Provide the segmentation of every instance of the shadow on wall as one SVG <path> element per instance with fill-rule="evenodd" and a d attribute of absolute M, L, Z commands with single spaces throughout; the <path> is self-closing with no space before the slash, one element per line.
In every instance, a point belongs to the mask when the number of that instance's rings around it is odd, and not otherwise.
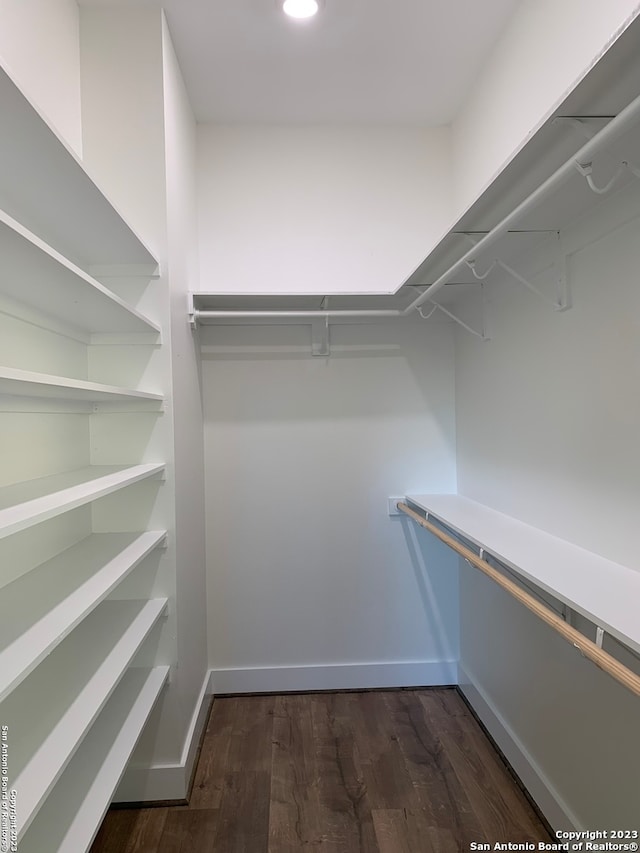
<path fill-rule="evenodd" d="M 334 664 L 417 662 L 457 659 L 457 597 L 454 580 L 439 567 L 440 555 L 424 538 L 413 541 L 413 569 L 401 520 L 388 515 L 388 496 L 430 491 L 446 493 L 455 489 L 455 441 L 453 337 L 448 326 L 407 324 L 339 327 L 332 331 L 332 355 L 329 359 L 311 357 L 309 327 L 213 327 L 203 330 L 207 542 L 210 658 L 220 669 Z M 431 639 L 438 633 L 437 652 Z"/>
<path fill-rule="evenodd" d="M 421 324 L 405 322 L 370 325 L 336 326 L 331 329 L 331 356 L 312 358 L 310 326 L 204 327 L 200 333 L 203 363 L 217 363 L 232 379 L 235 374 L 243 383 L 242 393 L 218 394 L 210 407 L 217 421 L 324 420 L 332 418 L 397 417 L 427 416 L 437 422 L 451 447 L 455 448 L 454 415 L 453 333 L 450 324 Z M 247 362 L 253 362 L 254 367 L 248 376 Z"/>
<path fill-rule="evenodd" d="M 459 572 L 457 555 L 426 531 L 422 531 L 406 517 L 402 517 L 400 521 L 403 531 L 411 564 L 414 571 L 427 622 L 431 627 L 432 646 L 437 659 L 455 661 L 459 660 L 460 638 L 459 613 L 457 607 L 451 607 L 451 600 L 458 601 L 458 586 Z"/>

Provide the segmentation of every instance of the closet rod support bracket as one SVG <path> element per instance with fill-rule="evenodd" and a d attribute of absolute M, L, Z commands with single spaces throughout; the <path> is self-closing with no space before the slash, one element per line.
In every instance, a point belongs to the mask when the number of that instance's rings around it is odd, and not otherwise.
<path fill-rule="evenodd" d="M 315 320 L 311 323 L 311 355 L 314 357 L 326 357 L 330 356 L 329 328 L 329 317 L 327 316 L 321 319 Z"/>
<path fill-rule="evenodd" d="M 585 178 L 590 189 L 595 193 L 599 195 L 603 195 L 607 193 L 611 190 L 622 174 L 624 170 L 628 165 L 626 161 L 619 165 L 616 171 L 607 183 L 602 186 L 598 186 L 593 179 L 592 170 L 592 162 L 581 163 L 576 160 L 574 166 L 581 176 Z"/>
<path fill-rule="evenodd" d="M 192 331 L 196 331 L 198 327 L 198 313 L 195 308 L 194 301 L 194 294 L 190 291 L 187 296 L 188 303 L 187 307 L 188 317 L 188 322 L 190 327 Z"/>
<path fill-rule="evenodd" d="M 602 116 L 557 116 L 554 121 L 564 122 L 574 128 L 586 139 L 591 140 L 597 133 L 589 123 L 593 124 L 611 121 L 616 116 L 610 115 Z M 618 172 L 609 185 L 612 186 L 618 176 L 625 169 L 629 170 L 635 177 L 640 178 L 640 169 L 628 160 L 622 160 L 621 164 Z M 578 166 L 578 171 L 584 175 L 583 168 L 586 166 L 591 166 L 591 163 Z M 590 186 L 596 192 L 604 192 L 607 190 L 596 190 L 590 181 Z"/>
<path fill-rule="evenodd" d="M 417 311 L 424 320 L 430 318 L 436 309 L 444 314 L 450 319 L 474 336 L 479 338 L 483 341 L 487 341 L 491 339 L 488 329 L 488 319 L 486 307 L 486 295 L 483 281 L 481 281 L 479 286 L 481 295 L 480 310 L 480 330 L 463 321 L 458 315 L 441 304 L 429 299 L 433 307 L 426 317 L 418 307 Z"/>
<path fill-rule="evenodd" d="M 561 236 L 559 231 L 551 232 L 557 236 L 557 245 L 554 255 L 554 266 L 557 271 L 556 289 L 557 289 L 555 300 L 510 266 L 499 258 L 495 258 L 484 274 L 478 274 L 475 269 L 476 259 L 467 260 L 467 265 L 477 280 L 484 281 L 492 270 L 498 267 L 508 274 L 513 279 L 520 283 L 544 301 L 551 304 L 554 310 L 563 311 L 570 307 L 570 302 L 568 290 L 566 271 L 566 256 L 562 253 Z M 474 245 L 479 242 L 471 233 L 464 233 L 468 240 Z"/>
<path fill-rule="evenodd" d="M 566 272 L 566 258 L 559 249 L 554 260 L 554 267 L 557 271 L 556 284 L 556 298 L 554 299 L 534 284 L 511 267 L 499 259 L 496 263 L 512 278 L 523 285 L 531 292 L 548 304 L 551 304 L 554 311 L 563 311 L 570 307 L 570 303 L 568 289 L 568 282 Z"/>
<path fill-rule="evenodd" d="M 433 303 L 438 309 L 457 324 L 474 336 L 479 338 L 483 341 L 490 340 L 490 336 L 486 332 L 485 320 L 484 299 L 483 297 L 482 313 L 483 311 L 482 322 L 482 329 L 479 331 L 463 321 L 460 317 L 439 303 Z"/>

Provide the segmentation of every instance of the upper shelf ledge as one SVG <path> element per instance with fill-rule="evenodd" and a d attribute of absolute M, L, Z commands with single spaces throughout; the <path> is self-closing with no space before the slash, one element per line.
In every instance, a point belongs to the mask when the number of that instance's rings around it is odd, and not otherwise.
<path fill-rule="evenodd" d="M 420 307 L 440 309 L 452 319 L 460 321 L 436 299 L 449 283 L 474 283 L 480 285 L 495 267 L 551 302 L 556 310 L 563 310 L 570 305 L 562 289 L 555 299 L 542 293 L 506 262 L 514 252 L 507 244 L 525 234 L 533 237 L 539 242 L 563 230 L 602 196 L 585 180 L 584 169 L 597 156 L 622 144 L 624 151 L 637 151 L 639 146 L 640 96 L 637 96 L 581 147 L 572 146 L 570 155 L 502 216 L 503 194 L 493 185 L 487 189 L 477 204 L 449 231 L 396 293 L 398 298 L 392 307 L 376 308 L 371 306 L 372 297 L 368 295 L 354 301 L 354 308 L 333 307 L 345 297 L 331 298 L 331 306 L 310 309 L 290 307 L 292 301 L 301 299 L 296 293 L 285 308 L 255 308 L 256 297 L 246 297 L 247 307 L 230 309 L 210 307 L 211 303 L 220 302 L 220 294 L 194 292 L 190 295 L 189 318 L 191 325 L 231 322 L 252 322 L 279 323 L 283 320 L 311 323 L 314 319 L 329 322 L 405 318 L 417 311 L 424 317 Z M 640 177 L 640 167 L 623 157 L 613 179 L 608 184 L 622 186 Z M 402 288 L 414 288 L 413 297 L 408 303 L 402 299 Z M 526 168 L 529 153 L 521 157 L 521 168 Z M 476 259 L 482 259 L 482 273 L 475 268 Z"/>
<path fill-rule="evenodd" d="M 640 652 L 640 626 L 637 613 L 637 603 L 640 599 L 640 573 L 460 495 L 410 495 L 407 500 L 509 568 L 518 575 L 588 619 L 634 651 Z"/>
<path fill-rule="evenodd" d="M 120 297 L 58 252 L 0 208 L 0 287 L 4 295 L 18 304 L 27 305 L 37 311 L 89 336 L 94 333 L 138 333 L 159 335 L 160 327 L 128 304 Z"/>
<path fill-rule="evenodd" d="M 25 96 L 5 68 L 0 68 L 0 159 L 5 166 L 0 172 L 0 204 L 8 213 L 85 270 L 92 266 L 133 265 L 143 274 L 154 275 L 157 271 L 157 262 L 152 253 L 127 223 L 89 174 L 79 158 Z"/>
<path fill-rule="evenodd" d="M 469 327 L 447 306 L 480 289 L 493 272 L 508 277 L 548 301 L 552 309 L 563 310 L 569 306 L 562 245 L 556 237 L 602 199 L 605 189 L 619 190 L 640 178 L 640 98 L 638 94 L 638 46 L 640 16 L 628 26 L 575 88 L 552 108 L 473 203 L 450 227 L 409 277 L 397 288 L 393 298 L 364 295 L 351 298 L 349 307 L 339 307 L 345 296 L 317 297 L 320 307 L 298 306 L 300 295 L 271 297 L 270 305 L 265 304 L 265 295 L 236 297 L 232 306 L 223 294 L 210 292 L 192 293 L 189 313 L 191 325 L 234 323 L 317 323 L 314 339 L 319 339 L 318 355 L 328 352 L 328 337 L 321 325 L 393 319 L 444 314 L 477 336 L 487 339 L 486 330 Z M 537 289 L 518 268 L 522 253 L 551 238 L 547 254 L 558 268 L 556 293 Z"/>

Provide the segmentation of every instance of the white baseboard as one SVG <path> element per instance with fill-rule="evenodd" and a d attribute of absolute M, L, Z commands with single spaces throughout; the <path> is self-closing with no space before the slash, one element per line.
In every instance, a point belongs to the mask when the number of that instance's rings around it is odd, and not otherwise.
<path fill-rule="evenodd" d="M 180 763 L 128 768 L 117 790 L 114 803 L 182 800 L 186 797 L 209 707 L 209 694 L 287 692 L 458 685 L 473 708 L 554 830 L 585 830 L 523 744 L 473 677 L 456 661 L 402 661 L 359 664 L 319 665 L 296 667 L 231 668 L 210 670 L 203 683 L 187 734 Z"/>
<path fill-rule="evenodd" d="M 179 762 L 171 765 L 153 765 L 149 767 L 128 766 L 113 799 L 113 803 L 128 803 L 184 800 L 187 795 L 200 743 L 206 723 L 210 706 L 210 674 L 207 673 L 199 694 L 185 740 L 182 754 Z"/>
<path fill-rule="evenodd" d="M 209 692 L 219 695 L 224 694 L 312 691 L 456 685 L 458 680 L 457 661 L 401 661 L 391 662 L 329 665 L 212 669 L 210 673 Z"/>
<path fill-rule="evenodd" d="M 561 797 L 543 771 L 536 763 L 516 734 L 471 675 L 458 663 L 459 687 L 462 692 L 551 826 L 555 830 L 581 830 L 585 829 Z"/>
<path fill-rule="evenodd" d="M 199 749 L 208 719 L 212 697 L 209 688 L 210 680 L 208 672 L 204 679 L 185 742 L 181 764 L 185 769 L 186 794 L 190 793 L 189 788 L 194 772 Z"/>

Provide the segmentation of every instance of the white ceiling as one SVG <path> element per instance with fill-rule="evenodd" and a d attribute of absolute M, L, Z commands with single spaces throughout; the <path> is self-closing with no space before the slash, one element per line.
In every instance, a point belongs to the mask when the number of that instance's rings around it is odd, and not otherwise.
<path fill-rule="evenodd" d="M 401 124 L 435 126 L 447 123 L 454 117 L 519 0 L 324 0 L 324 7 L 314 20 L 301 22 L 287 19 L 273 0 L 78 0 L 79 6 L 164 6 L 196 117 L 201 122 L 234 123 L 320 123 Z"/>

